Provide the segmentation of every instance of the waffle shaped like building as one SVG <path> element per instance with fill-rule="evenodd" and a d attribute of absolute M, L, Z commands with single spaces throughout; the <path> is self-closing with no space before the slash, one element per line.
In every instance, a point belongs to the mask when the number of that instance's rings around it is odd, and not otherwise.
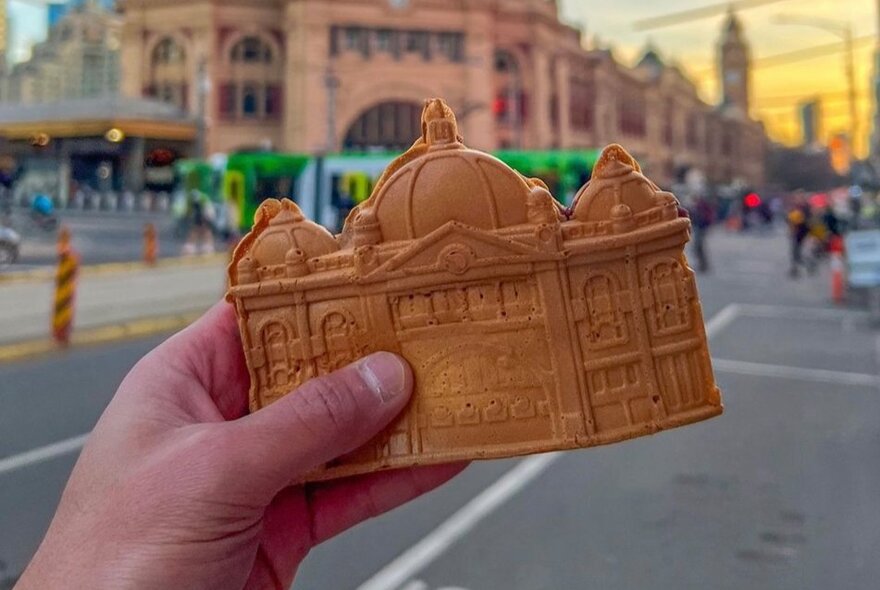
<path fill-rule="evenodd" d="M 495 158 L 463 146 L 452 111 L 439 98 L 425 104 L 422 138 L 387 169 L 370 199 L 352 213 L 340 237 L 307 220 L 292 201 L 266 201 L 260 209 L 254 229 L 239 246 L 230 269 L 229 298 L 236 306 L 251 378 L 251 411 L 256 411 L 286 395 L 311 377 L 327 374 L 373 351 L 399 352 L 413 366 L 417 388 L 408 410 L 374 442 L 312 475 L 317 480 L 398 467 L 593 446 L 619 441 L 710 418 L 722 412 L 720 393 L 715 385 L 695 280 L 684 256 L 690 225 L 678 215 L 678 202 L 643 176 L 637 163 L 619 145 L 607 148 L 571 211 L 563 209 L 540 182 L 526 179 Z"/>

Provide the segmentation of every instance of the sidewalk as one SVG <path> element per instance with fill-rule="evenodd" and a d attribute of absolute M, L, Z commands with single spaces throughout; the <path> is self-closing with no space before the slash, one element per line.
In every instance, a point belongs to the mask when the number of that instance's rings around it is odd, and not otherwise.
<path fill-rule="evenodd" d="M 87 271 L 81 274 L 76 296 L 74 332 L 112 326 L 147 319 L 186 315 L 205 310 L 222 297 L 226 289 L 225 261 L 213 259 L 200 264 L 122 270 L 118 272 L 93 274 Z M 51 279 L 44 278 L 32 281 L 0 283 L 0 345 L 47 339 L 51 337 L 51 315 L 54 285 Z"/>

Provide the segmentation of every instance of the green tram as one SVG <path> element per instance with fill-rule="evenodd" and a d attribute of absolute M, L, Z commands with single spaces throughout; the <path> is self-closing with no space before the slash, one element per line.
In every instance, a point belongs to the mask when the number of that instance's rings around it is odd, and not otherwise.
<path fill-rule="evenodd" d="M 306 216 L 331 229 L 339 230 L 349 211 L 369 197 L 377 180 L 398 153 L 354 153 L 326 156 L 314 156 L 268 152 L 243 152 L 230 155 L 227 160 L 222 182 L 222 196 L 229 207 L 233 225 L 244 231 L 250 228 L 256 211 L 262 201 L 268 198 L 289 198 L 297 202 Z M 498 151 L 494 155 L 526 176 L 540 178 L 547 183 L 554 195 L 569 204 L 580 187 L 588 180 L 599 155 L 599 150 L 566 150 L 562 151 Z"/>

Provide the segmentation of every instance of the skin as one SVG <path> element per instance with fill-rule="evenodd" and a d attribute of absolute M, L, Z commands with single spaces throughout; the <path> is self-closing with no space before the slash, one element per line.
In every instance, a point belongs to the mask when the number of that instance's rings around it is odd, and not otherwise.
<path fill-rule="evenodd" d="M 411 370 L 402 358 L 386 353 L 376 354 L 326 377 L 314 379 L 266 409 L 247 415 L 249 379 L 233 309 L 220 303 L 195 324 L 152 351 L 127 376 L 90 437 L 71 476 L 47 535 L 16 588 L 22 590 L 53 588 L 86 588 L 289 589 L 298 567 L 311 548 L 361 522 L 406 503 L 450 479 L 465 467 L 457 465 L 395 471 L 318 484 L 293 485 L 311 470 L 364 444 L 391 422 L 408 403 L 414 385 Z"/>

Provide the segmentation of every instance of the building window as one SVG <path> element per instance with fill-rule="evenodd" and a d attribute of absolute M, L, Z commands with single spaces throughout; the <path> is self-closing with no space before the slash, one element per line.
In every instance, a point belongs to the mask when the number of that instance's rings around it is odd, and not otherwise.
<path fill-rule="evenodd" d="M 154 65 L 177 64 L 184 62 L 185 58 L 185 51 L 181 45 L 173 39 L 166 37 L 157 44 L 153 51 L 152 61 Z"/>
<path fill-rule="evenodd" d="M 431 58 L 430 45 L 430 37 L 427 31 L 410 31 L 407 35 L 407 40 L 406 49 L 408 53 L 420 54 L 424 60 L 428 60 Z"/>
<path fill-rule="evenodd" d="M 392 53 L 392 31 L 387 29 L 381 29 L 376 32 L 376 47 L 379 52 L 388 53 Z"/>
<path fill-rule="evenodd" d="M 221 117 L 227 119 L 235 116 L 237 112 L 237 90 L 235 85 L 227 83 L 222 85 L 219 90 L 219 109 Z"/>
<path fill-rule="evenodd" d="M 507 51 L 500 50 L 495 52 L 494 61 L 494 68 L 496 72 L 512 74 L 518 73 L 518 64 L 512 54 Z"/>
<path fill-rule="evenodd" d="M 269 119 L 276 119 L 280 116 L 282 109 L 282 87 L 278 84 L 271 84 L 266 87 L 265 96 L 265 116 Z"/>
<path fill-rule="evenodd" d="M 370 39 L 369 30 L 359 27 L 347 27 L 344 31 L 344 47 L 346 51 L 355 51 L 361 54 L 365 58 L 370 57 Z"/>
<path fill-rule="evenodd" d="M 638 89 L 633 88 L 628 91 L 626 96 L 621 102 L 618 112 L 619 120 L 619 128 L 621 133 L 626 136 L 643 137 L 646 135 L 646 104 L 643 96 L 641 96 Z"/>
<path fill-rule="evenodd" d="M 674 120 L 675 116 L 675 107 L 673 99 L 669 99 L 667 102 L 665 111 L 664 132 L 664 141 L 668 147 L 673 147 L 676 139 Z"/>
<path fill-rule="evenodd" d="M 248 83 L 243 85 L 242 90 L 242 116 L 248 118 L 256 118 L 259 114 L 259 107 L 258 90 L 255 84 Z"/>
<path fill-rule="evenodd" d="M 581 131 L 589 131 L 593 129 L 595 117 L 595 105 L 596 101 L 594 85 L 588 81 L 583 80 L 573 79 L 570 84 L 571 92 L 570 111 L 570 119 L 572 127 L 576 130 Z"/>
<path fill-rule="evenodd" d="M 161 101 L 174 105 L 182 109 L 186 109 L 186 84 L 178 82 L 158 82 L 147 89 L 147 94 L 156 98 Z"/>
<path fill-rule="evenodd" d="M 243 63 L 270 63 L 274 62 L 272 49 L 267 42 L 256 36 L 247 36 L 234 45 L 232 52 L 232 61 Z"/>
<path fill-rule="evenodd" d="M 363 34 L 362 29 L 353 27 L 345 28 L 345 50 L 352 51 L 358 49 L 361 42 L 360 40 Z"/>
<path fill-rule="evenodd" d="M 686 139 L 688 148 L 694 150 L 699 149 L 701 145 L 699 130 L 699 121 L 697 115 L 692 115 L 688 117 L 688 121 Z"/>
<path fill-rule="evenodd" d="M 219 116 L 224 119 L 276 120 L 281 117 L 283 110 L 283 90 L 281 84 L 277 83 L 264 84 L 256 81 L 249 81 L 244 83 L 231 82 L 223 84 L 219 87 L 218 100 Z"/>
<path fill-rule="evenodd" d="M 422 106 L 414 103 L 388 102 L 376 105 L 363 113 L 352 125 L 348 130 L 344 142 L 344 147 L 349 150 L 368 151 L 377 151 L 405 149 L 412 144 L 413 138 L 418 136 L 421 131 L 421 116 Z"/>
<path fill-rule="evenodd" d="M 464 61 L 464 35 L 460 33 L 441 33 L 438 37 L 438 44 L 440 53 L 446 58 L 453 62 L 459 63 Z"/>

